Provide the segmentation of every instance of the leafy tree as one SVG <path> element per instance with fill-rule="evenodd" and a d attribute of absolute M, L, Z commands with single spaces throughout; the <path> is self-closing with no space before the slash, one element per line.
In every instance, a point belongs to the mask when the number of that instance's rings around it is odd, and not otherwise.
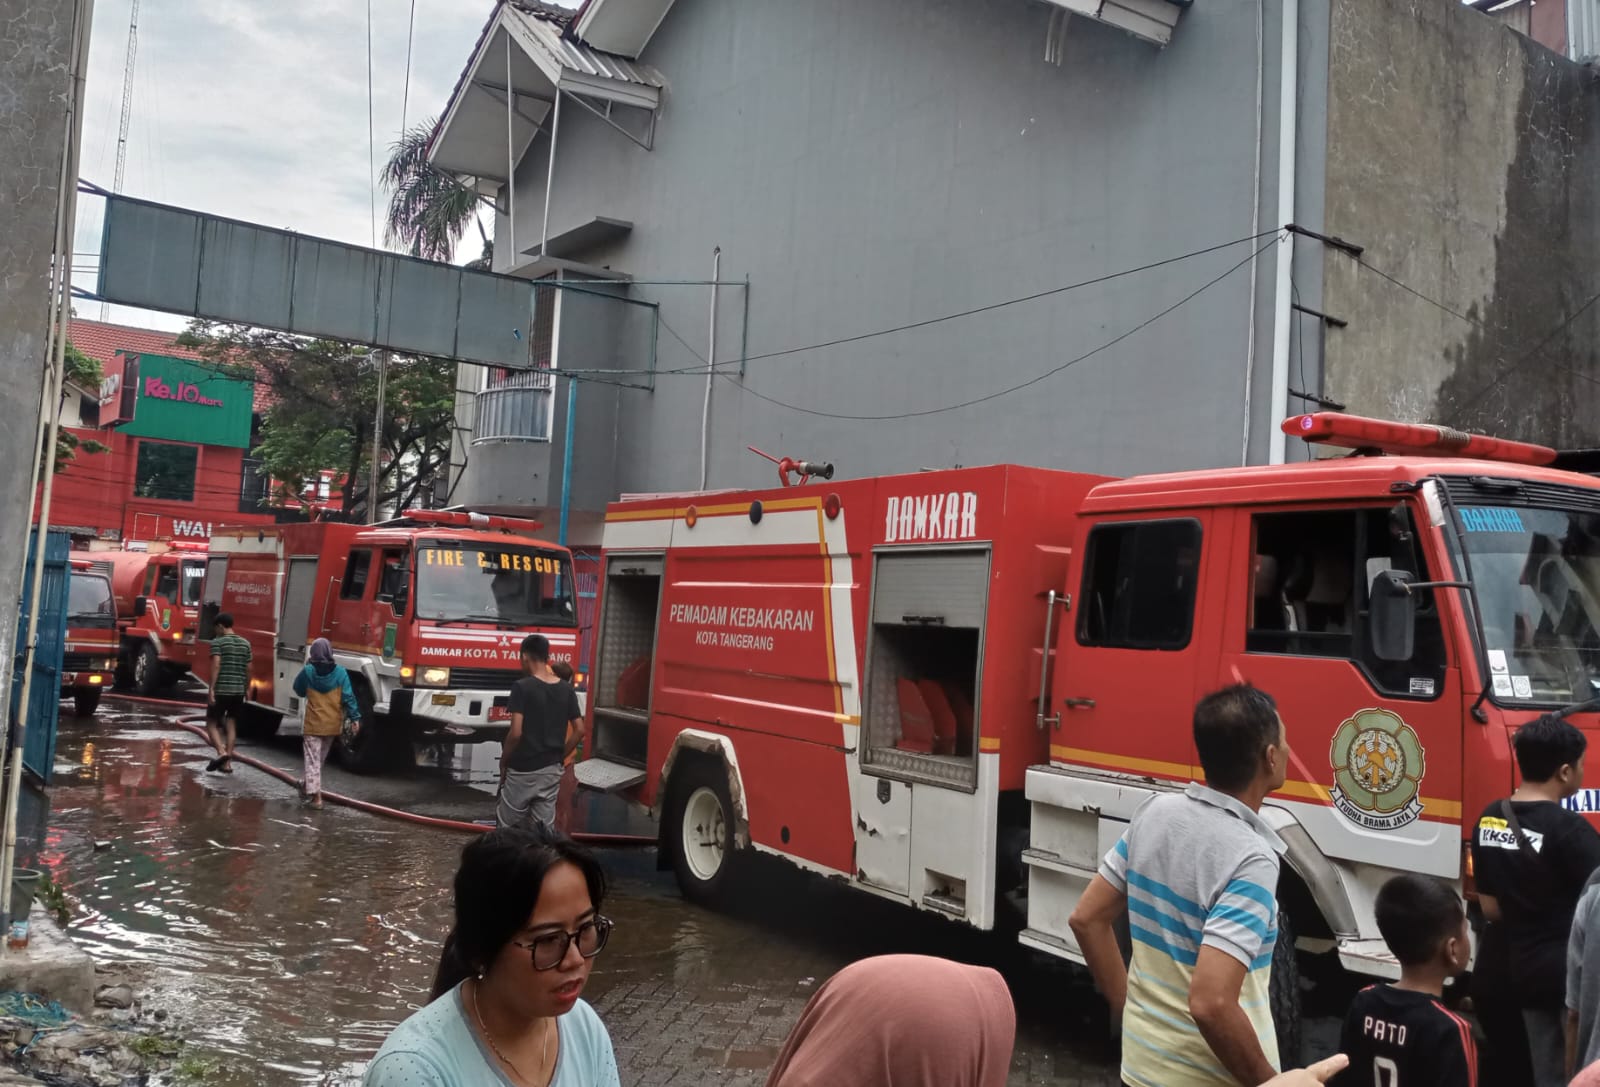
<path fill-rule="evenodd" d="M 104 379 L 103 369 L 98 361 L 87 356 L 69 341 L 64 346 L 64 375 L 66 381 L 80 389 L 91 392 L 97 390 Z M 79 452 L 94 454 L 108 452 L 110 447 L 92 438 L 81 438 L 65 429 L 58 429 L 53 470 L 59 472 L 74 460 Z M 72 394 L 64 392 L 63 396 Z"/>
<path fill-rule="evenodd" d="M 233 377 L 243 371 L 272 391 L 276 400 L 263 411 L 259 442 L 253 452 L 270 478 L 280 482 L 277 498 L 297 498 L 299 482 L 329 470 L 342 473 L 348 481 L 343 490 L 343 512 L 352 519 L 366 514 L 378 379 L 377 368 L 367 348 L 235 325 L 194 321 L 177 342 L 197 350 L 211 364 Z M 403 509 L 416 503 L 447 462 L 454 423 L 455 362 L 431 357 L 392 354 L 389 361 L 381 446 L 378 504 Z"/>
<path fill-rule="evenodd" d="M 480 209 L 494 204 L 453 176 L 432 166 L 425 156 L 437 122 L 431 118 L 406 130 L 395 144 L 381 174 L 381 181 L 390 192 L 384 236 L 389 244 L 402 246 L 411 255 L 442 262 L 452 261 L 455 248 L 469 224 L 476 224 L 484 243 L 484 255 L 469 266 L 487 268 L 492 245 L 479 217 Z"/>

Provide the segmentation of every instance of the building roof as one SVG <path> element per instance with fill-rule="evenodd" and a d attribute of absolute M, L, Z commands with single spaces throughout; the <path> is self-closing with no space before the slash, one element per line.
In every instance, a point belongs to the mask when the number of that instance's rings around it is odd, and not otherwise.
<path fill-rule="evenodd" d="M 76 348 L 103 365 L 109 364 L 118 353 L 159 355 L 204 362 L 204 356 L 194 349 L 178 344 L 176 333 L 72 317 L 69 340 Z M 273 390 L 261 379 L 254 383 L 253 406 L 258 413 L 276 404 L 278 399 Z"/>
<path fill-rule="evenodd" d="M 657 70 L 626 57 L 596 49 L 573 35 L 574 12 L 532 0 L 503 0 L 494 9 L 454 87 L 429 144 L 429 161 L 436 167 L 461 176 L 504 182 L 507 172 L 507 82 L 512 100 L 511 155 L 519 160 L 546 119 L 560 92 L 651 111 L 659 107 L 665 81 Z M 508 80 L 506 52 L 508 42 L 513 46 Z"/>

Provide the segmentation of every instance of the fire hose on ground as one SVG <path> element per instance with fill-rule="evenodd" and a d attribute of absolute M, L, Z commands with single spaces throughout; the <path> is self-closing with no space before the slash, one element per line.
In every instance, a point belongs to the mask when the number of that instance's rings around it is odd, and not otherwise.
<path fill-rule="evenodd" d="M 424 826 L 469 833 L 481 833 L 493 829 L 493 825 L 424 815 L 378 804 L 324 789 L 320 794 L 325 801 L 371 814 Z M 573 840 L 590 845 L 615 847 L 656 845 L 656 839 L 652 836 L 587 832 L 569 832 Z M 300 779 L 287 771 L 251 756 L 235 752 L 231 760 L 254 768 L 293 786 L 300 787 Z M 204 725 L 205 717 L 203 711 L 177 719 L 174 724 L 204 739 L 208 739 Z M 118 694 L 118 698 L 137 703 L 195 708 L 195 702 Z"/>

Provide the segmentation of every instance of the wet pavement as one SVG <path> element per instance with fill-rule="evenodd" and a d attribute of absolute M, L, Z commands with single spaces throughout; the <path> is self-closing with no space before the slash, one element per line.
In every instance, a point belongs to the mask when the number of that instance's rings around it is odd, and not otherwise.
<path fill-rule="evenodd" d="M 449 883 L 465 836 L 341 809 L 307 810 L 287 786 L 242 765 L 231 775 L 203 773 L 210 749 L 171 722 L 188 711 L 109 699 L 92 722 L 63 716 L 49 809 L 24 814 L 23 862 L 31 846 L 78 906 L 71 933 L 100 961 L 126 965 L 142 980 L 148 1007 L 169 1011 L 197 1058 L 210 1062 L 207 1084 L 352 1084 L 393 1025 L 424 1000 L 450 914 Z M 625 1084 L 757 1084 L 816 985 L 851 959 L 884 952 L 921 952 L 991 965 L 1005 973 L 1016 997 L 1020 1029 L 1011 1084 L 1094 1085 L 1117 1083 L 1101 1004 L 1079 972 L 1031 955 L 1001 935 L 976 933 L 766 861 L 752 871 L 741 904 L 731 914 L 709 912 L 682 901 L 669 873 L 656 871 L 654 849 L 602 849 L 614 889 L 604 909 L 619 925 L 586 993 L 611 1030 Z M 480 773 L 447 765 L 381 778 L 355 778 L 330 765 L 324 787 L 387 804 L 468 821 L 492 818 L 492 796 Z M 578 812 L 591 830 L 648 833 L 649 822 L 612 799 L 584 797 Z M 290 769 L 298 765 L 298 740 L 241 745 L 241 750 Z M 1330 1020 L 1309 1024 L 1308 1038 L 1327 1037 Z"/>

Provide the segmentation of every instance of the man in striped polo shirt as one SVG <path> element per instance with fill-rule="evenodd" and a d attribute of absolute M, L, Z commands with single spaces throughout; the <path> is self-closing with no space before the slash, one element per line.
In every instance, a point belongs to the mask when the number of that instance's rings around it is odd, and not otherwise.
<path fill-rule="evenodd" d="M 1284 783 L 1289 751 L 1274 699 L 1253 687 L 1238 684 L 1207 696 L 1195 707 L 1194 740 L 1207 784 L 1190 784 L 1184 792 L 1161 794 L 1140 807 L 1124 835 L 1107 854 L 1070 920 L 1088 965 L 1122 1027 L 1122 1080 L 1131 1087 L 1257 1087 L 1277 1073 L 1278 1053 L 1268 994 L 1270 967 L 1277 934 L 1276 890 L 1283 842 L 1257 814 L 1265 797 Z M 1133 950 L 1131 964 L 1125 968 L 1113 925 L 1126 912 Z"/>
<path fill-rule="evenodd" d="M 233 632 L 234 621 L 230 613 L 221 613 L 214 619 L 214 627 L 218 633 L 211 644 L 212 668 L 210 701 L 207 708 L 207 734 L 219 755 L 206 766 L 208 771 L 232 772 L 231 761 L 235 749 L 238 717 L 247 697 L 252 650 L 250 642 Z"/>

